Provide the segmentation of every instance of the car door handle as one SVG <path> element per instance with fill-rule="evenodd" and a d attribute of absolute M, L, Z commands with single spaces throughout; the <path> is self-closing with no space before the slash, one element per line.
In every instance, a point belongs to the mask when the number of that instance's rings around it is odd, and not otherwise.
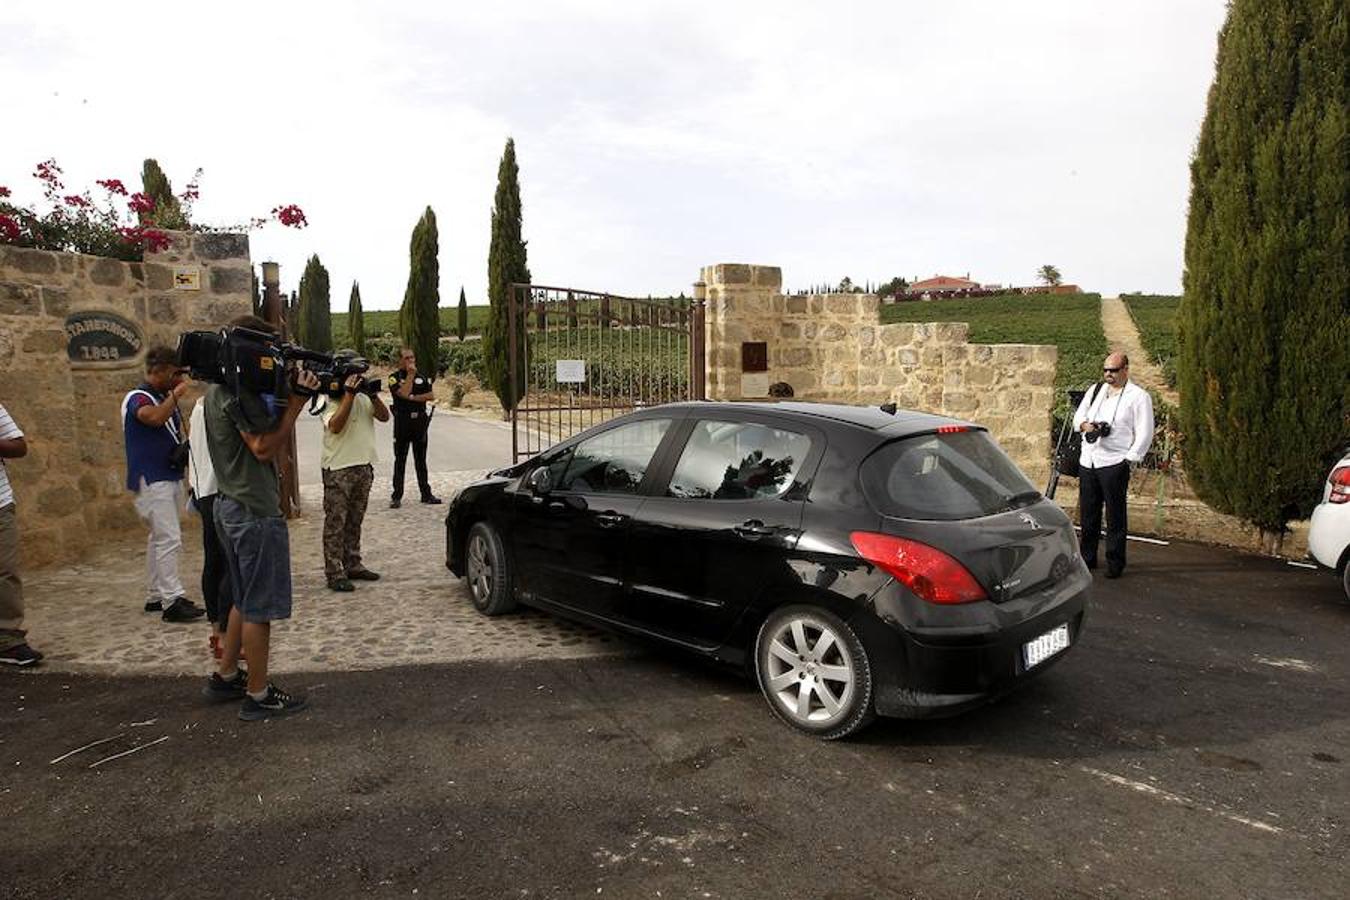
<path fill-rule="evenodd" d="M 776 529 L 764 525 L 764 523 L 758 520 L 749 520 L 733 528 L 734 532 L 740 536 L 747 539 L 754 540 L 763 537 L 770 536 L 776 533 Z"/>
<path fill-rule="evenodd" d="M 606 511 L 596 514 L 595 518 L 600 527 L 605 528 L 612 528 L 619 525 L 628 520 L 629 516 L 612 511 Z"/>

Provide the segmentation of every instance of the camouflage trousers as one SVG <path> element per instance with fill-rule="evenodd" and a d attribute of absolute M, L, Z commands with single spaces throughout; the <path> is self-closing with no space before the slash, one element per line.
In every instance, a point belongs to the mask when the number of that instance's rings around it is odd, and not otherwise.
<path fill-rule="evenodd" d="M 362 526 L 373 478 L 373 468 L 370 464 L 336 469 L 323 469 L 324 505 L 323 552 L 326 578 L 330 581 L 348 576 L 349 572 L 362 570 L 360 547 Z"/>

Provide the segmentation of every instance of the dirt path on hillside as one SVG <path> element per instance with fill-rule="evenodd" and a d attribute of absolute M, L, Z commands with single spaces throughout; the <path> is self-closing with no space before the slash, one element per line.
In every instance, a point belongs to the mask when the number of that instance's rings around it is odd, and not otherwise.
<path fill-rule="evenodd" d="M 1103 297 L 1101 311 L 1104 336 L 1111 350 L 1125 353 L 1130 358 L 1130 376 L 1136 383 L 1155 392 L 1174 408 L 1180 405 L 1179 395 L 1167 383 L 1160 369 L 1152 362 L 1143 346 L 1136 326 L 1124 301 L 1117 297 Z"/>

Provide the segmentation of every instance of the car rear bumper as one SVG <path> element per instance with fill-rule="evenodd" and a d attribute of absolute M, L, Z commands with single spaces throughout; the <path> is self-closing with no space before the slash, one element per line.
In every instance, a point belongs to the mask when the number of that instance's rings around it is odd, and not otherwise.
<path fill-rule="evenodd" d="M 1324 502 L 1315 507 L 1310 520 L 1308 534 L 1308 551 L 1310 556 L 1323 567 L 1334 570 L 1338 567 L 1350 542 L 1350 503 L 1335 504 Z"/>
<path fill-rule="evenodd" d="M 876 713 L 888 717 L 923 718 L 954 715 L 997 699 L 1054 665 L 1078 645 L 1087 617 L 1087 590 L 1081 590 L 1048 610 L 990 635 L 939 637 L 930 634 L 920 638 L 881 622 L 874 616 L 867 616 L 872 624 L 859 623 L 873 668 Z M 1025 663 L 1023 645 L 1063 624 L 1068 624 L 1070 646 L 1028 669 Z"/>

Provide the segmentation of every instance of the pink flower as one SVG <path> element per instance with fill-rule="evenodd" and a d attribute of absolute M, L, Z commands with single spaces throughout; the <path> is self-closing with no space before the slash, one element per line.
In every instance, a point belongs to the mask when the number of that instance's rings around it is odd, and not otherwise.
<path fill-rule="evenodd" d="M 61 168 L 57 165 L 54 159 L 51 159 L 37 164 L 34 176 L 52 186 L 58 188 L 62 186 L 60 179 L 62 172 Z"/>
<path fill-rule="evenodd" d="M 128 193 L 122 181 L 118 179 L 106 179 L 96 181 L 96 183 L 112 194 L 122 195 L 124 196 Z"/>
<path fill-rule="evenodd" d="M 0 198 L 5 198 L 11 196 L 11 190 L 4 186 L 0 186 Z"/>
<path fill-rule="evenodd" d="M 283 226 L 301 228 L 306 227 L 308 223 L 303 211 L 294 203 L 272 209 L 272 214 Z"/>
<path fill-rule="evenodd" d="M 7 241 L 15 241 L 19 238 L 21 231 L 19 224 L 12 218 L 6 215 L 0 215 L 0 237 Z"/>
<path fill-rule="evenodd" d="M 81 208 L 89 208 L 93 204 L 87 199 L 80 195 L 68 195 L 62 198 L 64 203 L 69 206 Z"/>
<path fill-rule="evenodd" d="M 138 192 L 131 195 L 128 205 L 131 211 L 138 214 L 147 214 L 153 212 L 155 208 L 154 200 L 143 192 Z"/>

